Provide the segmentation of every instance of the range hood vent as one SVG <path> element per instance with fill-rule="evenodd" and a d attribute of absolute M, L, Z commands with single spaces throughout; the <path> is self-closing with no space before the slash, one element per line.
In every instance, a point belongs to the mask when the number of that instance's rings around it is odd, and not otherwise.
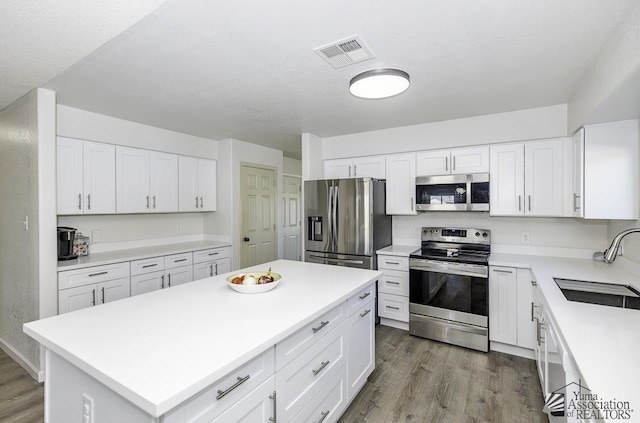
<path fill-rule="evenodd" d="M 314 49 L 321 57 L 335 68 L 340 68 L 370 59 L 375 57 L 371 50 L 366 46 L 359 36 L 353 36 L 348 38 L 320 47 Z"/>

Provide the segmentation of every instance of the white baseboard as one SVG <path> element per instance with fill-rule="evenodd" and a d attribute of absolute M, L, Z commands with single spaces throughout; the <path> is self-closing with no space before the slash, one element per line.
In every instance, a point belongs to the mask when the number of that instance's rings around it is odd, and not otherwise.
<path fill-rule="evenodd" d="M 0 348 L 11 358 L 15 361 L 22 367 L 36 380 L 40 383 L 44 381 L 44 372 L 28 360 L 11 345 L 6 342 L 5 340 L 0 338 Z"/>
<path fill-rule="evenodd" d="M 492 341 L 490 343 L 490 350 L 530 359 L 535 359 L 534 352 L 533 350 L 516 346 L 501 343 Z"/>
<path fill-rule="evenodd" d="M 380 320 L 380 324 L 382 325 L 391 327 L 407 331 L 409 331 L 409 325 L 407 322 L 403 322 L 385 318 L 381 317 Z"/>

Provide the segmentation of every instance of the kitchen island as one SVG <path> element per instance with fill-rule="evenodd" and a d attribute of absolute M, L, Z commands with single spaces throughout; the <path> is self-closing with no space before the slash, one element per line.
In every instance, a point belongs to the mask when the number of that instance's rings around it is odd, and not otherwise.
<path fill-rule="evenodd" d="M 305 421 L 316 413 L 327 422 L 336 420 L 363 385 L 374 366 L 373 338 L 375 283 L 382 273 L 375 271 L 279 260 L 242 271 L 265 271 L 269 266 L 283 277 L 278 287 L 263 294 L 241 294 L 231 290 L 226 281 L 226 274 L 26 324 L 23 330 L 46 348 L 45 389 L 45 415 L 47 423 L 70 422 L 166 422 L 234 421 L 275 414 L 278 422 Z"/>

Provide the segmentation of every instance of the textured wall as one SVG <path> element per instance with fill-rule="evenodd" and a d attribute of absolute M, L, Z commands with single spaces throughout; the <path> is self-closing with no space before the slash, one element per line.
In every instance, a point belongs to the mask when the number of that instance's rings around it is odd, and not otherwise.
<path fill-rule="evenodd" d="M 38 344 L 22 333 L 22 324 L 39 318 L 38 263 L 39 258 L 38 245 L 38 148 L 37 105 L 36 91 L 32 91 L 0 112 L 0 199 L 0 252 L 0 334 L 0 341 L 34 368 L 39 368 L 39 349 Z M 29 220 L 29 230 L 25 231 L 23 223 L 27 215 Z"/>

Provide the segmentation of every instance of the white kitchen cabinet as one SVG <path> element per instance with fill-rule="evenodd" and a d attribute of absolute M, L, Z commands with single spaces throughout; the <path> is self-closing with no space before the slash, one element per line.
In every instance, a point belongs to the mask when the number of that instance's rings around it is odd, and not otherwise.
<path fill-rule="evenodd" d="M 625 219 L 634 220 L 638 218 L 638 120 L 616 122 L 586 126 L 578 131 L 573 138 L 574 155 L 573 160 L 573 216 L 591 219 Z"/>
<path fill-rule="evenodd" d="M 193 265 L 193 280 L 197 280 L 202 279 L 220 274 L 225 273 L 230 271 L 230 262 L 228 258 L 216 260 L 201 263 L 197 263 Z"/>
<path fill-rule="evenodd" d="M 116 208 L 115 171 L 115 146 L 107 144 L 57 137 L 57 214 L 62 215 L 91 214 L 102 214 L 115 213 Z"/>
<path fill-rule="evenodd" d="M 185 156 L 179 156 L 179 211 L 215 211 L 217 207 L 217 190 L 216 161 Z"/>
<path fill-rule="evenodd" d="M 378 269 L 384 272 L 383 276 L 378 282 L 378 313 L 381 318 L 381 324 L 394 327 L 408 331 L 409 313 L 409 257 L 383 254 L 378 254 L 377 259 Z"/>
<path fill-rule="evenodd" d="M 131 276 L 131 296 L 139 295 L 142 294 L 158 290 L 163 288 L 165 283 L 165 274 L 164 270 L 160 270 L 152 272 L 133 276 Z"/>
<path fill-rule="evenodd" d="M 348 403 L 349 399 L 347 395 L 347 367 L 345 364 L 335 377 L 328 381 L 322 389 L 305 407 L 300 413 L 291 420 L 291 423 L 304 423 L 313 422 L 332 423 L 337 422 Z"/>
<path fill-rule="evenodd" d="M 534 290 L 537 285 L 535 280 L 529 269 L 517 268 L 517 314 L 516 318 L 517 330 L 517 346 L 531 350 L 534 349 L 535 328 L 534 311 Z"/>
<path fill-rule="evenodd" d="M 72 288 L 60 290 L 58 294 L 58 300 L 59 314 L 65 313 L 125 298 L 130 296 L 130 283 L 129 278 L 123 278 L 114 280 Z"/>
<path fill-rule="evenodd" d="M 512 345 L 517 345 L 517 274 L 515 268 L 497 267 L 493 266 L 490 268 L 489 281 L 489 340 Z"/>
<path fill-rule="evenodd" d="M 451 174 L 457 174 L 480 173 L 489 172 L 489 147 L 472 147 L 447 150 L 435 150 L 419 152 L 416 155 L 416 162 L 417 176 L 425 176 Z"/>
<path fill-rule="evenodd" d="M 212 423 L 259 423 L 275 421 L 275 403 L 276 399 L 275 392 L 275 376 L 271 376 L 268 380 L 264 382 L 258 387 L 246 395 L 224 412 L 210 422 Z"/>
<path fill-rule="evenodd" d="M 366 156 L 353 158 L 325 160 L 323 164 L 324 168 L 324 178 L 327 179 L 353 178 L 358 177 L 369 177 L 383 180 L 386 176 L 386 169 L 385 156 Z"/>
<path fill-rule="evenodd" d="M 389 155 L 386 159 L 386 214 L 391 215 L 416 215 L 415 194 L 416 164 L 416 155 L 413 153 L 407 154 Z"/>
<path fill-rule="evenodd" d="M 117 146 L 116 151 L 116 175 L 117 213 L 165 212 L 178 211 L 177 195 L 178 189 L 177 156 L 172 154 L 155 152 L 140 149 Z"/>
<path fill-rule="evenodd" d="M 165 279 L 166 285 L 162 288 L 166 288 L 194 281 L 193 274 L 193 265 L 184 265 L 186 266 L 177 267 L 165 270 Z"/>
<path fill-rule="evenodd" d="M 355 313 L 348 318 L 347 325 L 348 334 L 347 336 L 348 344 L 347 348 L 348 354 L 347 366 L 348 382 L 348 392 L 347 396 L 350 400 L 358 393 L 375 367 L 375 334 L 374 330 L 375 324 L 375 298 L 373 298 Z"/>
<path fill-rule="evenodd" d="M 490 147 L 490 214 L 496 216 L 516 216 L 520 215 L 535 216 L 563 216 L 563 174 L 562 167 L 564 138 L 542 141 L 534 141 L 521 144 L 515 144 L 495 145 Z"/>

